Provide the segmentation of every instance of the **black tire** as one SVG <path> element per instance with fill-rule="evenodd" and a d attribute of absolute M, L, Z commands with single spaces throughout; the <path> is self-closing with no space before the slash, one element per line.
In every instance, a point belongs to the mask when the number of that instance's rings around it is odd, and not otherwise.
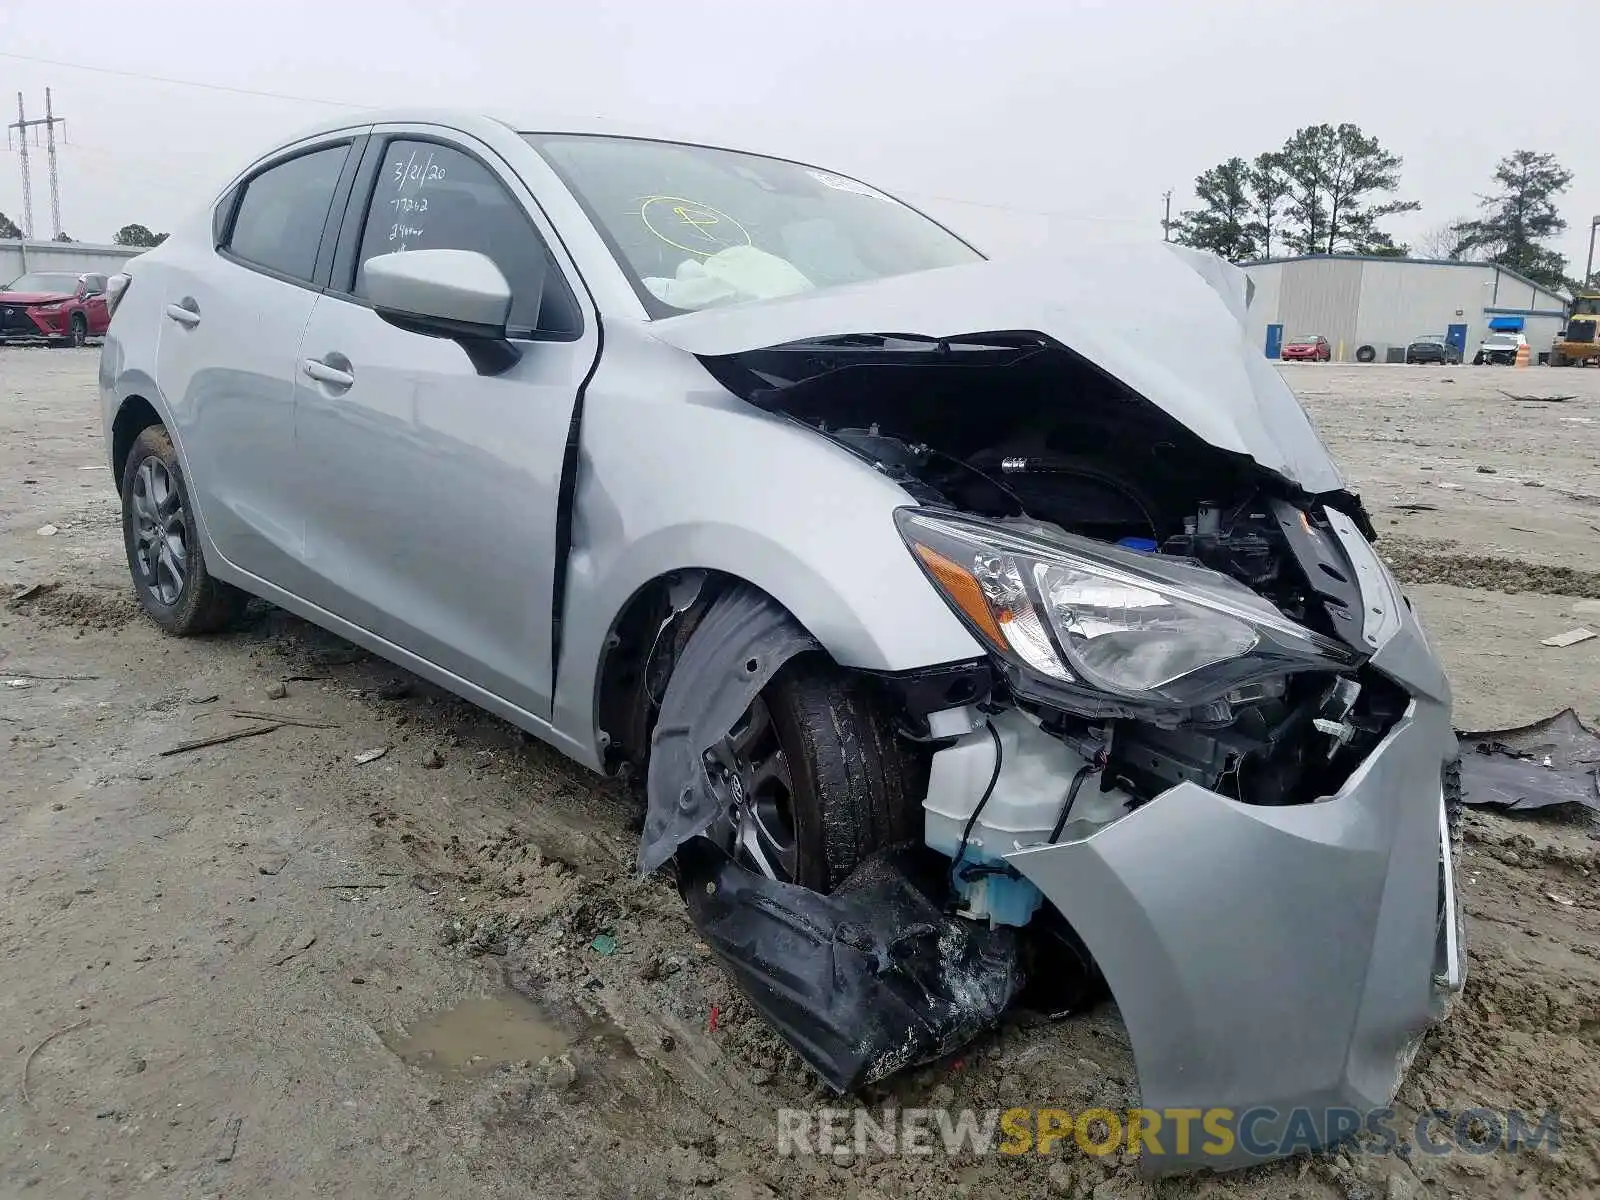
<path fill-rule="evenodd" d="M 1355 355 L 1358 362 L 1363 363 L 1370 363 L 1374 361 L 1376 357 L 1376 349 L 1369 345 L 1363 345 L 1357 348 Z"/>
<path fill-rule="evenodd" d="M 88 333 L 87 318 L 81 313 L 73 313 L 69 322 L 69 331 L 67 335 L 51 341 L 50 346 L 57 348 L 79 348 L 86 344 Z"/>
<path fill-rule="evenodd" d="M 233 623 L 248 602 L 248 594 L 209 576 L 194 529 L 192 505 L 178 457 L 166 429 L 156 424 L 145 428 L 137 437 L 125 463 L 121 484 L 125 550 L 137 598 L 150 618 L 170 635 L 187 636 L 216 632 Z"/>
<path fill-rule="evenodd" d="M 896 735 L 893 717 L 885 701 L 868 681 L 844 672 L 820 652 L 804 654 L 784 665 L 735 729 L 740 730 L 759 709 L 768 723 L 767 754 L 776 748 L 787 764 L 787 804 L 766 799 L 778 819 L 766 818 L 774 830 L 786 822 L 793 850 L 784 868 L 765 872 L 823 893 L 833 890 L 865 858 L 881 848 L 917 837 L 927 778 L 927 761 Z M 711 832 L 726 848 L 738 851 L 733 826 L 724 823 Z M 740 861 L 755 870 L 764 868 L 746 855 Z"/>

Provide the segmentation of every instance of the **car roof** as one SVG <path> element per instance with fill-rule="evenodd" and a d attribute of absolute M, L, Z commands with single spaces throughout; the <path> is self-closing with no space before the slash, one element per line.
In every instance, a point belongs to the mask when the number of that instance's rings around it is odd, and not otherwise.
<path fill-rule="evenodd" d="M 759 150 L 734 144 L 706 142 L 684 132 L 653 128 L 641 123 L 616 121 L 595 116 L 580 117 L 509 113 L 418 106 L 355 109 L 340 116 L 321 120 L 278 142 L 276 146 L 287 146 L 312 137 L 372 124 L 436 124 L 488 140 L 507 132 L 621 137 L 681 142 L 774 157 L 782 154 L 771 149 Z"/>

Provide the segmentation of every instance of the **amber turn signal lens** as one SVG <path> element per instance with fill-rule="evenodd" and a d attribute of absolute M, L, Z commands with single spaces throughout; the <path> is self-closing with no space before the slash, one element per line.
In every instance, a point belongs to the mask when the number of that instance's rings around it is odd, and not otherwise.
<path fill-rule="evenodd" d="M 930 574 L 954 603 L 993 644 L 996 648 L 1004 650 L 1009 644 L 990 610 L 980 586 L 972 575 L 958 564 L 926 546 L 916 542 L 913 547 L 916 555 Z"/>

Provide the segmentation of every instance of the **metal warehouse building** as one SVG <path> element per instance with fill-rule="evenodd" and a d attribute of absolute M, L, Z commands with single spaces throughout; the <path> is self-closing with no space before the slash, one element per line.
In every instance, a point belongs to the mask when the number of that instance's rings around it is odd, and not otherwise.
<path fill-rule="evenodd" d="M 1550 348 L 1554 335 L 1565 326 L 1565 297 L 1504 268 L 1484 263 L 1355 256 L 1317 256 L 1263 260 L 1243 266 L 1255 286 L 1249 309 L 1251 336 L 1269 358 L 1277 358 L 1285 340 L 1322 334 L 1329 341 L 1335 361 L 1403 361 L 1404 346 L 1422 334 L 1443 334 L 1461 349 L 1468 364 L 1479 343 L 1493 330 L 1515 330 L 1525 334 L 1534 359 Z"/>

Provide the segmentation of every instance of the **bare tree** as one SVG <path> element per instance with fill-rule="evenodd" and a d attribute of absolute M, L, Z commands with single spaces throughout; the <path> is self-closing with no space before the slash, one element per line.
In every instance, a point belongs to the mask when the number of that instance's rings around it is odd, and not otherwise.
<path fill-rule="evenodd" d="M 1467 218 L 1459 218 L 1431 228 L 1417 237 L 1413 247 L 1415 256 L 1419 258 L 1442 260 L 1458 260 L 1467 257 L 1460 247 L 1461 237 L 1454 228 Z"/>

